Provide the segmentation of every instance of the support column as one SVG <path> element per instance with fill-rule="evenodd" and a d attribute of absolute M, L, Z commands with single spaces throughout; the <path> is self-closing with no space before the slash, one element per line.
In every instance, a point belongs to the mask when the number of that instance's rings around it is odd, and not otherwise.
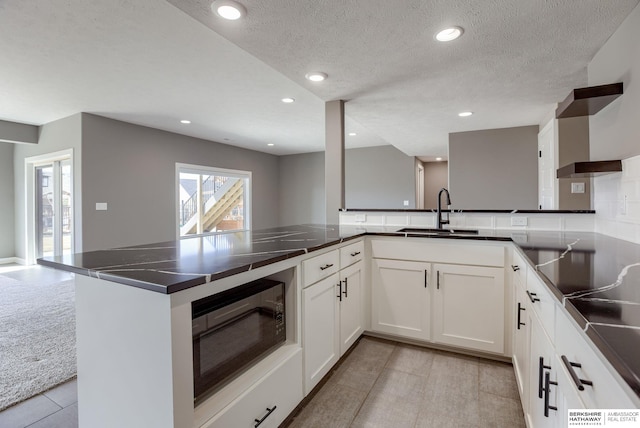
<path fill-rule="evenodd" d="M 344 145 L 344 100 L 333 100 L 325 103 L 325 203 L 326 215 L 325 220 L 327 224 L 338 224 L 339 220 L 339 209 L 345 207 L 344 176 L 345 178 Z"/>

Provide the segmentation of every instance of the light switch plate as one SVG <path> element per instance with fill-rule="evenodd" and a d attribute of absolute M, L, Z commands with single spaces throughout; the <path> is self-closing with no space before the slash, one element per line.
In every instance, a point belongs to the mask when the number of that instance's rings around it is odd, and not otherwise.
<path fill-rule="evenodd" d="M 106 211 L 107 209 L 107 203 L 96 203 L 96 210 L 98 211 L 102 210 Z"/>
<path fill-rule="evenodd" d="M 578 193 L 585 193 L 585 183 L 581 182 L 573 182 L 575 183 L 571 183 L 571 193 L 575 194 Z"/>

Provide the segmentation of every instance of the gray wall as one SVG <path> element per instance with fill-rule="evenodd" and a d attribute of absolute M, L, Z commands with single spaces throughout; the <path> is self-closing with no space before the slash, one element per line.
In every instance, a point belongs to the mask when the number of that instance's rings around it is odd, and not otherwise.
<path fill-rule="evenodd" d="M 263 228 L 277 226 L 279 217 L 278 174 L 278 160 L 276 156 L 131 124 L 89 114 L 83 114 L 82 127 L 83 153 L 83 251 L 172 240 L 176 237 L 175 163 L 181 163 L 252 171 L 252 219 L 254 228 Z M 96 202 L 108 202 L 108 211 L 95 211 Z"/>
<path fill-rule="evenodd" d="M 437 195 L 441 188 L 448 188 L 448 162 L 441 161 L 439 162 L 423 162 L 424 170 L 424 190 L 425 194 L 424 199 L 424 209 L 433 209 L 437 208 Z M 444 196 L 443 198 L 443 204 L 444 202 Z"/>
<path fill-rule="evenodd" d="M 325 157 L 324 152 L 279 156 L 279 165 L 280 175 L 279 180 L 280 202 L 280 225 L 287 225 L 309 223 L 325 223 L 325 188 L 324 171 Z"/>
<path fill-rule="evenodd" d="M 82 193 L 81 182 L 82 173 L 81 154 L 81 113 L 49 123 L 40 127 L 38 144 L 16 144 L 14 148 L 14 178 L 15 200 L 15 247 L 16 257 L 24 259 L 27 251 L 25 247 L 26 226 L 25 221 L 25 197 L 26 193 L 25 182 L 25 158 L 42 155 L 72 148 L 74 161 L 73 165 L 75 202 L 74 221 L 74 243 L 76 251 L 82 251 L 82 231 L 80 227 L 82 223 L 81 204 Z"/>
<path fill-rule="evenodd" d="M 537 143 L 538 125 L 531 126 L 453 133 L 449 134 L 449 183 L 453 209 L 537 209 Z"/>
<path fill-rule="evenodd" d="M 598 113 L 590 117 L 590 150 L 591 160 L 625 159 L 640 154 L 640 122 L 639 118 L 640 100 L 640 43 L 636 42 L 640 39 L 640 4 L 631 13 L 619 28 L 593 58 L 588 66 L 588 85 L 599 85 L 619 82 L 623 82 L 624 94 Z"/>
<path fill-rule="evenodd" d="M 415 208 L 415 190 L 416 186 L 415 177 L 415 160 L 392 146 L 379 146 L 366 148 L 350 149 L 346 151 L 345 194 L 346 208 L 381 208 L 392 209 Z M 402 205 L 404 200 L 409 200 L 409 206 Z"/>
<path fill-rule="evenodd" d="M 589 161 L 589 116 L 583 117 L 558 119 L 558 166 L 561 167 L 574 162 Z M 591 178 L 560 178 L 558 181 L 558 209 L 563 210 L 570 210 L 591 209 Z M 572 183 L 585 183 L 585 193 L 571 193 L 571 187 Z"/>
<path fill-rule="evenodd" d="M 0 142 L 0 259 L 7 258 L 15 256 L 14 237 L 14 168 L 13 164 L 14 150 L 14 144 Z"/>

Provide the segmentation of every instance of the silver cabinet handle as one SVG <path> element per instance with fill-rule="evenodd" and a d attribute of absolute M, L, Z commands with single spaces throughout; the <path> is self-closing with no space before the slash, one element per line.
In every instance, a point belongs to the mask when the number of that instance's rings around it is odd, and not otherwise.
<path fill-rule="evenodd" d="M 321 266 L 320 268 L 321 270 L 325 270 L 333 266 L 335 264 L 326 264 L 325 266 Z"/>

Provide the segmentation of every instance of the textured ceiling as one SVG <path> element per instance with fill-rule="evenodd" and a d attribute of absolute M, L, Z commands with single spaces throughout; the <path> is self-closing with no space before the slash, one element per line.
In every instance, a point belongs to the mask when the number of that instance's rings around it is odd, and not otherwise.
<path fill-rule="evenodd" d="M 249 12 L 242 21 L 224 22 L 212 14 L 207 0 L 1 0 L 0 5 L 0 119 L 41 124 L 82 111 L 276 154 L 318 151 L 324 146 L 324 101 L 346 99 L 347 132 L 357 132 L 357 137 L 347 137 L 347 147 L 392 144 L 409 155 L 433 156 L 445 155 L 449 132 L 538 124 L 571 89 L 587 84 L 586 64 L 636 5 L 639 0 L 574 0 L 570 1 L 520 0 L 447 1 L 441 0 L 313 0 L 241 0 Z M 463 37 L 447 45 L 433 41 L 434 32 L 452 23 L 466 29 Z M 329 79 L 317 85 L 304 80 L 305 73 L 314 69 L 329 73 Z M 464 109 L 476 112 L 471 118 L 459 118 L 456 114 Z M 288 105 L 279 102 L 283 96 L 293 96 L 297 102 Z M 179 123 L 184 117 L 193 121 L 188 127 Z"/>

